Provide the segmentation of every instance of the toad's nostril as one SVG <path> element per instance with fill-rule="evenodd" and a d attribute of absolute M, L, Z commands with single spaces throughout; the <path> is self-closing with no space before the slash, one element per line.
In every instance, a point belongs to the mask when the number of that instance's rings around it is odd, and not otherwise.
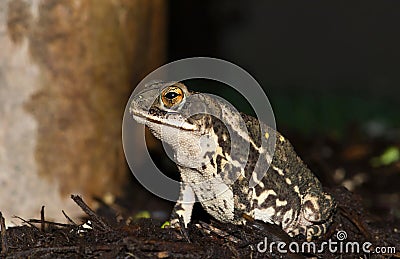
<path fill-rule="evenodd" d="M 153 114 L 157 113 L 156 112 L 154 108 L 151 108 L 149 111 L 149 113 L 153 115 Z"/>

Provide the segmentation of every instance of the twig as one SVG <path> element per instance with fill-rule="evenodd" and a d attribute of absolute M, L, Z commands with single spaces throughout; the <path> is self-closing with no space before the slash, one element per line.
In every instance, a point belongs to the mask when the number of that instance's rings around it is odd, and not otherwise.
<path fill-rule="evenodd" d="M 62 210 L 62 212 L 63 214 L 70 223 L 71 224 L 76 226 L 77 224 L 66 214 L 64 210 Z"/>
<path fill-rule="evenodd" d="M 41 220 L 40 224 L 41 222 L 41 226 L 40 228 L 42 232 L 45 232 L 45 218 L 44 207 L 46 206 L 42 206 L 41 209 Z"/>
<path fill-rule="evenodd" d="M 40 220 L 36 219 L 30 219 L 26 222 L 33 223 L 42 223 L 42 222 L 49 225 L 52 225 L 64 227 L 69 227 L 74 226 L 70 224 L 60 223 L 48 221 L 45 220 L 45 221 Z"/>
<path fill-rule="evenodd" d="M 38 228 L 30 222 L 18 216 L 13 216 L 14 218 L 18 218 L 19 219 L 25 223 L 29 225 L 39 231 L 40 231 L 39 228 Z"/>
<path fill-rule="evenodd" d="M 112 229 L 109 225 L 104 222 L 94 211 L 89 208 L 87 204 L 83 201 L 81 197 L 77 195 L 71 195 L 71 197 L 74 201 L 93 221 L 98 223 L 103 229 L 107 231 L 111 231 Z"/>
<path fill-rule="evenodd" d="M 240 241 L 241 240 L 232 235 L 218 228 L 204 222 L 200 221 L 200 225 L 203 229 L 204 230 L 208 230 L 206 231 L 210 233 L 214 233 L 217 235 L 234 243 L 239 243 Z"/>
<path fill-rule="evenodd" d="M 182 216 L 179 217 L 179 221 L 180 229 L 179 227 L 180 232 L 185 239 L 188 243 L 191 243 L 191 240 L 190 242 L 188 231 L 186 227 L 185 226 L 184 221 Z"/>
<path fill-rule="evenodd" d="M 4 216 L 3 218 L 1 211 L 0 213 L 0 218 L 1 236 L 1 254 L 6 254 L 8 249 L 7 245 L 6 232 L 5 221 Z"/>
<path fill-rule="evenodd" d="M 271 235 L 271 239 L 272 238 L 277 241 L 282 241 L 287 243 L 291 242 L 291 240 L 287 233 L 282 230 L 282 228 L 274 224 L 267 223 L 259 220 L 256 220 L 252 217 L 244 213 L 243 212 L 242 216 L 247 222 L 247 226 L 253 228 L 254 228 L 266 234 Z"/>

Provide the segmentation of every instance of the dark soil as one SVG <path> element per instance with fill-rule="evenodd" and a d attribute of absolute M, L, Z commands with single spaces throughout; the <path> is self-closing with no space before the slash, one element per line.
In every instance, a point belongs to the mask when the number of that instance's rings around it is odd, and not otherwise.
<path fill-rule="evenodd" d="M 196 220 L 186 229 L 182 230 L 161 228 L 163 221 L 152 219 L 129 220 L 122 217 L 120 212 L 107 207 L 97 212 L 92 211 L 79 197 L 73 196 L 74 201 L 85 211 L 87 217 L 84 223 L 76 223 L 62 224 L 46 221 L 43 207 L 40 219 L 24 221 L 22 226 L 7 228 L 1 227 L 1 258 L 33 257 L 58 258 L 191 258 L 306 258 L 314 257 L 323 258 L 400 258 L 400 199 L 399 195 L 400 173 L 400 161 L 395 161 L 388 165 L 371 166 L 371 158 L 381 155 L 388 146 L 400 147 L 399 143 L 387 140 L 364 141 L 353 137 L 339 143 L 333 139 L 323 138 L 302 139 L 295 135 L 286 134 L 291 139 L 295 139 L 294 145 L 299 153 L 327 187 L 327 191 L 333 194 L 339 205 L 334 221 L 327 234 L 316 241 L 316 250 L 311 250 L 301 253 L 281 253 L 278 249 L 278 242 L 284 242 L 287 246 L 279 248 L 288 250 L 288 244 L 293 245 L 292 250 L 296 248 L 294 242 L 301 246 L 305 241 L 303 236 L 291 238 L 277 226 L 262 223 L 248 218 L 248 226 L 239 226 L 224 224 L 205 218 Z M 358 242 L 360 252 L 346 246 L 350 242 Z M 366 247 L 369 253 L 362 250 L 362 246 L 366 241 L 372 244 Z M 321 243 L 330 241 L 332 249 Z M 377 249 L 387 249 L 385 253 L 376 253 Z M 266 237 L 268 242 L 266 248 L 262 242 Z M 352 192 L 343 187 L 334 187 L 344 185 L 350 188 Z M 268 247 L 274 242 L 271 252 Z M 395 252 L 387 250 L 395 247 Z M 258 249 L 267 248 L 265 252 Z"/>

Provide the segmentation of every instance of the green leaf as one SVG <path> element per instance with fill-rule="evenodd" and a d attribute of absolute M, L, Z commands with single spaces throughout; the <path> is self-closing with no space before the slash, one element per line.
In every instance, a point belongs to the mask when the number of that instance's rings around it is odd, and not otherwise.
<path fill-rule="evenodd" d="M 400 151 L 398 147 L 393 146 L 388 148 L 380 155 L 380 156 L 372 158 L 371 161 L 372 166 L 377 167 L 382 166 L 386 166 L 391 164 L 400 160 Z"/>
<path fill-rule="evenodd" d="M 171 222 L 167 221 L 162 224 L 161 228 L 165 228 L 171 225 L 170 224 L 170 223 Z"/>
<path fill-rule="evenodd" d="M 138 212 L 136 215 L 135 213 L 134 219 L 149 218 L 151 218 L 151 215 L 149 211 L 142 211 Z"/>

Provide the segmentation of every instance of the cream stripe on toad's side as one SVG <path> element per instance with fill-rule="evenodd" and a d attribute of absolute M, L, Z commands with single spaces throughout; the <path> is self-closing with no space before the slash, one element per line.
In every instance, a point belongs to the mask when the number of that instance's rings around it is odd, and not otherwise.
<path fill-rule="evenodd" d="M 254 209 L 254 219 L 258 220 L 262 220 L 263 222 L 267 222 L 273 224 L 274 224 L 272 218 L 275 214 L 275 209 L 271 207 L 269 207 L 265 209 L 257 209 L 259 208 Z"/>
<path fill-rule="evenodd" d="M 286 206 L 287 205 L 287 201 L 285 200 L 276 199 L 276 206 L 279 207 Z"/>
<path fill-rule="evenodd" d="M 272 166 L 272 169 L 276 171 L 276 173 L 277 171 L 279 175 L 284 176 L 284 174 L 283 170 L 275 166 Z"/>
<path fill-rule="evenodd" d="M 254 191 L 253 196 L 253 200 L 257 200 L 258 207 L 259 206 L 271 195 L 275 196 L 277 195 L 275 191 L 273 190 L 267 190 L 263 191 L 258 197 Z"/>

